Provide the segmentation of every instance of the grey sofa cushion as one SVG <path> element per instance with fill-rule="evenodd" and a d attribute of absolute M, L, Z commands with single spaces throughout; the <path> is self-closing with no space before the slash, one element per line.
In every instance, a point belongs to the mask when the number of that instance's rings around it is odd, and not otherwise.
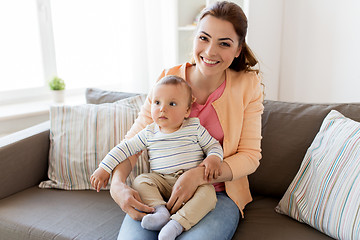
<path fill-rule="evenodd" d="M 233 240 L 280 240 L 299 239 L 307 240 L 311 239 L 322 240 L 326 240 L 333 239 L 328 236 L 305 224 L 298 222 L 287 216 L 276 213 L 274 209 L 278 202 L 278 199 L 265 197 L 255 197 L 253 202 L 246 206 L 244 214 L 245 214 L 245 218 L 241 219 Z"/>
<path fill-rule="evenodd" d="M 314 104 L 292 103 L 276 101 L 265 101 L 264 104 L 265 109 L 262 118 L 262 151 L 263 157 L 260 162 L 260 166 L 255 173 L 249 176 L 250 186 L 252 193 L 281 198 L 296 174 L 299 168 L 308 147 L 309 147 L 318 131 L 325 116 L 333 109 L 356 121 L 360 121 L 360 103 L 344 104 Z"/>
<path fill-rule="evenodd" d="M 123 219 L 125 215 L 118 206 L 112 199 L 108 191 L 102 191 L 98 193 L 95 191 L 69 191 L 50 189 L 40 189 L 37 187 L 33 187 L 4 199 L 0 200 L 0 239 L 52 239 L 56 240 L 65 239 L 75 239 L 79 240 L 98 239 L 116 239 Z"/>
<path fill-rule="evenodd" d="M 137 93 L 119 92 L 102 90 L 97 88 L 87 88 L 85 94 L 86 98 L 86 102 L 89 104 L 94 104 L 111 103 L 126 98 L 138 95 Z"/>

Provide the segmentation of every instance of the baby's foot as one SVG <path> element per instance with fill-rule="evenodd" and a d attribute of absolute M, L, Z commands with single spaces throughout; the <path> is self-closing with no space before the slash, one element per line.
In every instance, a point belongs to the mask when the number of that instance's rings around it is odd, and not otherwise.
<path fill-rule="evenodd" d="M 152 214 L 148 214 L 142 218 L 141 226 L 145 229 L 149 230 L 153 230 L 157 231 L 161 230 L 164 225 L 169 222 L 170 218 L 170 214 L 165 205 L 160 205 L 155 207 L 155 212 Z"/>
<path fill-rule="evenodd" d="M 183 232 L 183 227 L 180 223 L 175 220 L 170 220 L 161 230 L 158 236 L 158 239 L 161 240 L 173 240 Z"/>

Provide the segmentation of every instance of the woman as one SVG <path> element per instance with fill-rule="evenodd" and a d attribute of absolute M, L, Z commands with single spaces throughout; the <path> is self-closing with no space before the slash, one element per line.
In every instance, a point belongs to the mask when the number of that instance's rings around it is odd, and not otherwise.
<path fill-rule="evenodd" d="M 224 160 L 221 166 L 221 175 L 216 179 L 211 180 L 217 191 L 218 202 L 215 209 L 211 212 L 189 231 L 181 234 L 177 239 L 231 239 L 237 227 L 241 215 L 246 204 L 252 201 L 247 176 L 255 171 L 260 161 L 261 121 L 263 93 L 260 81 L 257 75 L 258 71 L 251 69 L 258 62 L 245 42 L 247 27 L 247 19 L 240 7 L 233 3 L 225 2 L 218 2 L 203 11 L 199 19 L 198 28 L 194 39 L 193 56 L 193 62 L 174 67 L 163 71 L 160 78 L 166 75 L 177 75 L 184 78 L 191 86 L 196 101 L 192 106 L 191 117 L 198 117 L 202 125 L 222 144 L 224 151 Z M 122 224 L 119 234 L 119 239 L 157 239 L 158 232 L 148 231 L 141 228 L 139 220 L 153 209 L 143 204 L 137 192 L 124 183 L 136 162 L 136 158 L 129 158 L 114 169 L 111 190 L 112 197 L 127 215 Z M 187 171 L 181 175 L 175 185 L 167 206 L 173 214 L 191 198 L 198 186 L 209 183 L 204 180 L 204 167 L 198 167 Z M 131 137 L 151 122 L 151 103 L 148 97 L 137 119 L 126 137 Z"/>

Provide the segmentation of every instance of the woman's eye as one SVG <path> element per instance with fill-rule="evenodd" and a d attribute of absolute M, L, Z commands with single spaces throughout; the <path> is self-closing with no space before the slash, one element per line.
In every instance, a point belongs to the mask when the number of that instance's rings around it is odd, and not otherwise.
<path fill-rule="evenodd" d="M 225 42 L 223 42 L 219 45 L 226 47 L 230 47 L 230 44 Z"/>
<path fill-rule="evenodd" d="M 175 106 L 178 105 L 174 102 L 170 102 L 170 106 Z"/>
<path fill-rule="evenodd" d="M 206 41 L 207 39 L 208 38 L 204 36 L 200 36 L 199 39 L 203 41 Z"/>

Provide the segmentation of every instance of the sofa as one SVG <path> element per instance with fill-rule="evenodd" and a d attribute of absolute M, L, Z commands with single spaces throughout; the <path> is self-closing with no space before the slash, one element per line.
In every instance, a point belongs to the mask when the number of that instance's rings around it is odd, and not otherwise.
<path fill-rule="evenodd" d="M 50 123 L 46 122 L 0 139 L 0 172 L 1 179 L 0 202 L 0 240 L 21 239 L 54 239 L 58 240 L 67 239 L 116 239 L 117 235 L 125 214 L 111 198 L 109 191 L 75 190 L 44 189 L 38 187 L 39 183 L 47 178 L 50 143 L 49 138 L 50 130 Z M 274 239 L 333 239 L 323 233 L 308 225 L 295 220 L 274 210 L 296 174 L 307 150 L 318 131 L 325 116 L 333 109 L 356 121 L 360 121 L 360 104 L 315 104 L 295 103 L 265 100 L 264 105 L 265 109 L 262 118 L 262 157 L 259 167 L 256 172 L 249 176 L 250 187 L 254 200 L 246 206 L 244 213 L 245 217 L 241 220 L 233 239 L 269 240 Z"/>

